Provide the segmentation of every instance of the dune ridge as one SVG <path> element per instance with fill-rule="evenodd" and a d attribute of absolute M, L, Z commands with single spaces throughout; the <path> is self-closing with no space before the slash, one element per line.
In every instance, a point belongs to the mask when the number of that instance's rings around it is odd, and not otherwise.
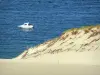
<path fill-rule="evenodd" d="M 49 40 L 41 44 L 24 51 L 24 52 L 17 57 L 13 59 L 32 59 L 33 61 L 46 62 L 68 63 L 86 63 L 91 64 L 89 63 L 95 64 L 99 64 L 100 62 L 99 55 L 100 57 L 100 25 L 95 25 L 97 26 L 87 26 L 79 28 L 75 28 L 71 29 L 68 30 L 63 32 L 60 36 L 51 40 Z"/>
<path fill-rule="evenodd" d="M 58 37 L 51 40 L 49 40 L 41 44 L 34 47 L 30 48 L 27 50 L 26 50 L 17 57 L 12 59 L 0 59 L 0 75 L 63 75 L 61 74 L 66 75 L 100 75 L 100 25 L 96 25 L 98 26 L 88 26 L 80 28 L 76 28 L 68 30 L 63 32 L 61 36 Z"/>

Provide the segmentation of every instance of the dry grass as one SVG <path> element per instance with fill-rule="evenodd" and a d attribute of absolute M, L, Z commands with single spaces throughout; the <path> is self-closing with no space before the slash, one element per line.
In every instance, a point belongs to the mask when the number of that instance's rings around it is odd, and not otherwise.
<path fill-rule="evenodd" d="M 72 31 L 72 35 L 75 35 L 79 32 L 76 30 L 74 31 Z"/>
<path fill-rule="evenodd" d="M 97 35 L 100 34 L 100 32 L 93 32 L 88 38 L 88 39 Z"/>
<path fill-rule="evenodd" d="M 86 29 L 84 30 L 85 34 L 89 33 L 89 30 Z"/>
<path fill-rule="evenodd" d="M 53 45 L 57 42 L 59 38 L 55 38 L 51 41 L 50 42 L 47 47 L 51 47 Z"/>
<path fill-rule="evenodd" d="M 71 29 L 65 30 L 62 34 L 66 33 L 67 32 L 76 31 L 80 28 L 73 28 Z"/>
<path fill-rule="evenodd" d="M 61 34 L 63 34 L 67 32 L 72 32 L 75 31 L 73 32 L 80 30 L 84 30 L 86 34 L 87 33 L 89 32 L 89 29 L 90 31 L 93 27 L 94 28 L 100 29 L 100 23 L 99 25 L 95 25 L 83 26 L 79 28 L 74 28 L 66 30 Z"/>
<path fill-rule="evenodd" d="M 69 35 L 68 33 L 65 37 L 64 35 L 60 36 L 60 40 L 65 40 Z"/>
<path fill-rule="evenodd" d="M 88 39 L 97 35 L 100 34 L 100 31 L 92 30 L 94 28 L 100 29 L 100 25 L 95 25 L 97 26 L 84 26 L 80 28 L 73 28 L 63 32 L 63 34 L 59 37 L 55 38 L 51 40 L 47 40 L 49 41 L 42 43 L 44 44 L 40 44 L 36 46 L 35 47 L 35 48 L 40 46 L 43 45 L 48 44 L 47 47 L 47 48 L 52 46 L 59 40 L 64 40 L 68 37 L 70 36 L 70 35 L 66 33 L 71 32 L 72 35 L 77 35 L 79 32 L 79 30 L 83 30 L 84 32 L 84 34 L 86 34 L 90 32 L 92 32 L 92 33 L 88 38 Z M 54 53 L 58 53 L 64 51 L 63 49 L 54 49 L 56 50 L 51 50 L 47 51 L 47 53 L 54 54 Z M 33 56 L 36 57 L 42 54 L 47 50 L 45 49 L 40 51 L 37 50 L 37 51 L 31 54 L 35 55 Z M 80 48 L 77 50 L 76 51 L 76 52 L 80 50 L 82 47 L 90 45 L 92 42 L 96 42 L 96 41 L 100 40 L 100 38 L 92 40 L 90 43 L 83 44 L 85 45 L 82 44 Z M 28 52 L 27 52 L 23 55 L 23 59 L 27 54 Z M 75 42 L 72 42 L 67 45 L 70 45 L 74 43 Z M 70 48 L 67 48 L 67 51 L 70 51 Z M 64 43 L 66 42 L 62 42 L 61 45 Z M 73 39 L 71 37 L 68 39 Z M 73 44 L 73 46 L 71 48 L 75 46 Z M 83 47 L 82 52 L 84 49 Z M 88 51 L 89 51 L 89 50 L 88 49 Z"/>

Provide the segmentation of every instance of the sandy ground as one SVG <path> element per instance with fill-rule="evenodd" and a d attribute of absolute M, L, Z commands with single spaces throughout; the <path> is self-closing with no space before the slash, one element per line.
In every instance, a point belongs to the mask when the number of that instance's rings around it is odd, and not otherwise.
<path fill-rule="evenodd" d="M 28 57 L 27 61 L 28 60 L 31 60 L 35 62 L 46 63 L 51 63 L 49 64 L 53 63 L 58 64 L 58 63 L 63 64 L 84 64 L 88 65 L 86 64 L 96 65 L 100 65 L 100 51 L 92 51 L 78 52 L 71 51 L 69 52 L 63 52 L 56 54 L 45 54 L 35 58 L 31 57 L 33 56 Z M 14 58 L 17 59 L 19 58 Z"/>
<path fill-rule="evenodd" d="M 77 64 L 76 65 L 74 64 L 64 64 L 50 63 L 46 63 L 34 62 L 31 60 L 19 60 L 15 59 L 17 60 L 5 59 L 0 59 L 0 75 L 100 75 L 100 65 L 85 65 L 79 64 L 81 65 Z"/>

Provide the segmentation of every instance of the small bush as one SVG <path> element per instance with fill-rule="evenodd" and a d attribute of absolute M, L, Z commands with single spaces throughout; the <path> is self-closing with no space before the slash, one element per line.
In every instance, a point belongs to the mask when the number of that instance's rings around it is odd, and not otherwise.
<path fill-rule="evenodd" d="M 76 35 L 78 33 L 77 29 L 76 31 L 72 31 L 72 35 Z"/>
<path fill-rule="evenodd" d="M 86 29 L 84 30 L 85 34 L 89 33 L 89 30 Z"/>

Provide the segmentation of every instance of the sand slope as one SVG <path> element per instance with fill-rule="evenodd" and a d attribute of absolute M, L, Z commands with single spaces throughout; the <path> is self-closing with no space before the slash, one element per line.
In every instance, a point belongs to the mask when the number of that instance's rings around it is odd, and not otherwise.
<path fill-rule="evenodd" d="M 77 28 L 72 29 L 65 32 L 60 36 L 54 39 L 44 42 L 44 43 L 34 47 L 30 48 L 27 50 L 26 50 L 21 54 L 17 57 L 12 59 L 0 59 L 0 75 L 100 75 L 100 25 L 96 26 L 92 26 L 80 28 L 79 29 Z"/>
<path fill-rule="evenodd" d="M 33 61 L 44 62 L 54 62 L 62 64 L 70 63 L 75 64 L 87 64 L 96 65 L 100 64 L 100 57 L 99 59 L 100 55 L 100 25 L 96 25 L 98 26 L 88 26 L 81 28 L 76 28 L 68 30 L 63 33 L 62 34 L 62 35 L 56 38 L 45 42 L 41 44 L 24 51 L 24 52 L 14 59 L 32 59 Z"/>

